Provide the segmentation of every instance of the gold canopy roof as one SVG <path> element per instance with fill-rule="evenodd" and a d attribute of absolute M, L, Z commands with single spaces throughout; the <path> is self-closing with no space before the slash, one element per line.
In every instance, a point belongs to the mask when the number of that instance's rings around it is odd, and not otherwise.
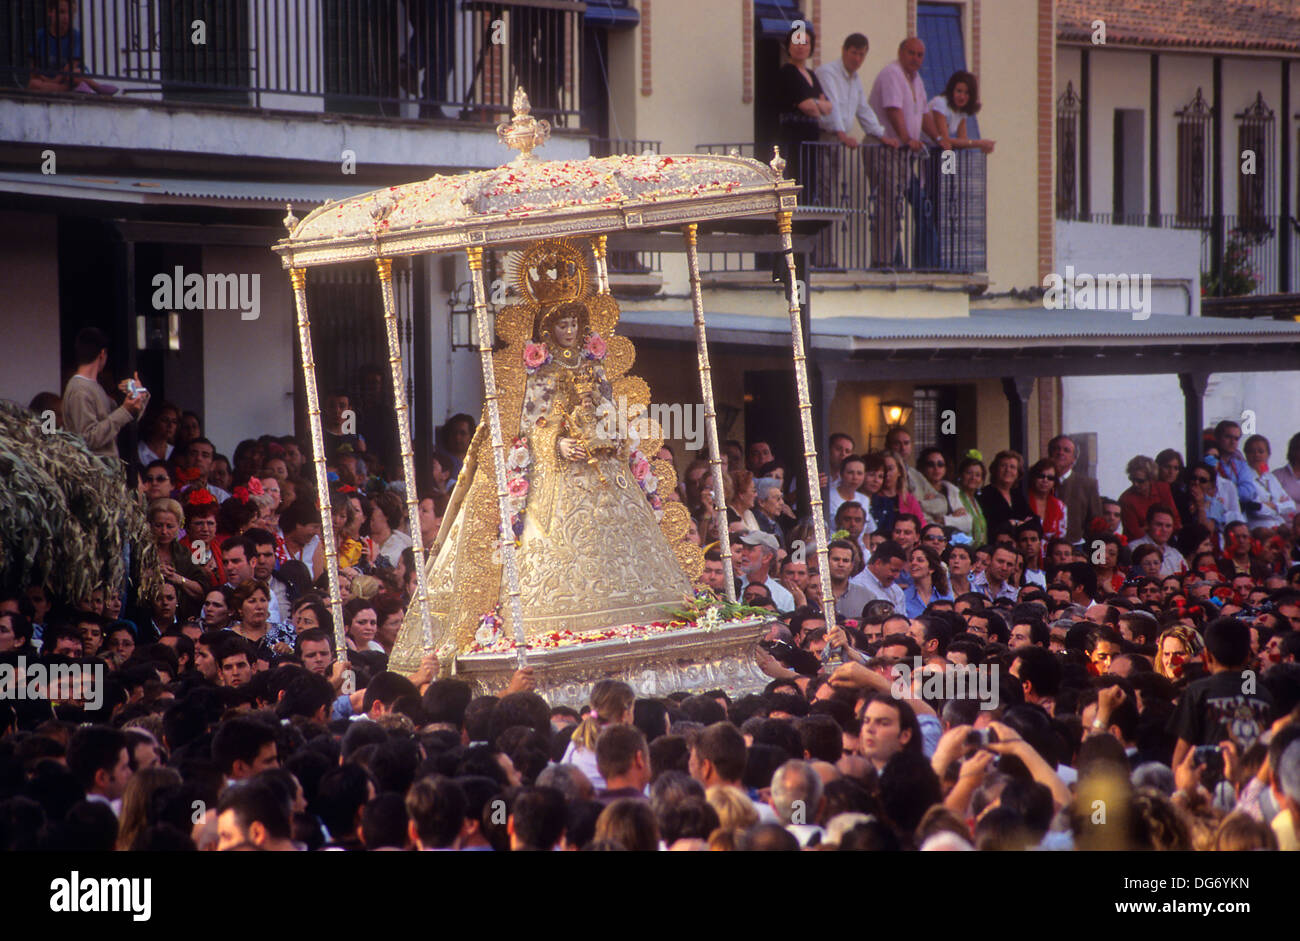
<path fill-rule="evenodd" d="M 775 214 L 795 207 L 798 185 L 780 175 L 785 163 L 778 158 L 771 167 L 752 159 L 723 155 L 622 155 L 581 160 L 540 161 L 526 154 L 499 168 L 454 175 L 436 175 L 426 180 L 384 188 L 320 206 L 300 221 L 288 216 L 289 237 L 274 245 L 287 267 L 306 267 L 382 256 L 391 257 L 526 242 L 545 237 L 590 236 L 623 230 L 681 226 L 693 222 Z"/>

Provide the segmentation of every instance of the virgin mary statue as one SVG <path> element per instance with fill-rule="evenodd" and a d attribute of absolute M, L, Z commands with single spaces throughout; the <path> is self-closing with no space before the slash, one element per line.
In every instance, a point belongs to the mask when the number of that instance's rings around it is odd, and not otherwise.
<path fill-rule="evenodd" d="M 615 334 L 618 306 L 607 293 L 592 294 L 585 250 L 571 241 L 547 240 L 532 247 L 517 261 L 519 289 L 529 300 L 499 313 L 496 331 L 505 348 L 493 353 L 506 455 L 506 486 L 512 516 L 508 527 L 502 526 L 491 443 L 485 422 L 478 427 L 425 569 L 434 646 L 445 671 L 455 655 L 513 633 L 501 540 L 516 542 L 524 631 L 530 640 L 559 631 L 582 631 L 665 619 L 664 612 L 687 597 L 704 564 L 701 550 L 686 540 L 690 520 L 682 504 L 661 500 L 677 483 L 671 463 L 647 458 L 662 447 L 661 429 L 643 415 L 650 395 L 644 380 L 626 374 L 635 355 L 631 341 Z M 390 662 L 390 670 L 413 673 L 426 650 L 418 598 L 412 600 Z"/>

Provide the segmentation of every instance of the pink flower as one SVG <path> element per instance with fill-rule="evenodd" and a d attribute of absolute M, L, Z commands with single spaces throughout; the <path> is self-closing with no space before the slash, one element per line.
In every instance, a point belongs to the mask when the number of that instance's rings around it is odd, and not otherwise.
<path fill-rule="evenodd" d="M 264 489 L 259 479 L 255 477 L 251 477 L 248 482 L 247 487 L 249 493 L 255 496 L 263 495 Z"/>
<path fill-rule="evenodd" d="M 590 358 L 598 360 L 605 358 L 607 350 L 607 346 L 604 340 L 596 333 L 592 333 L 589 338 L 585 347 L 585 351 Z"/>
<path fill-rule="evenodd" d="M 512 478 L 507 485 L 508 493 L 512 496 L 523 496 L 527 494 L 529 490 L 529 483 L 527 479 L 521 476 Z"/>
<path fill-rule="evenodd" d="M 642 481 L 649 475 L 651 468 L 650 462 L 643 457 L 633 463 L 631 469 L 634 477 L 638 482 Z"/>
<path fill-rule="evenodd" d="M 526 345 L 523 355 L 523 359 L 526 366 L 534 369 L 544 365 L 548 357 L 548 350 L 544 344 L 534 343 L 530 343 Z"/>

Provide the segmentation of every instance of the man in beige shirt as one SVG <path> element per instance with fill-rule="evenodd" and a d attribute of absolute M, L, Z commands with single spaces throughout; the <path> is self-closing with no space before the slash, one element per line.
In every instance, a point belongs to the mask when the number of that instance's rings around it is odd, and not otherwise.
<path fill-rule="evenodd" d="M 118 408 L 97 380 L 108 359 L 108 342 L 104 334 L 96 328 L 88 327 L 79 332 L 75 341 L 75 352 L 78 368 L 67 384 L 63 397 L 64 424 L 67 431 L 82 436 L 91 452 L 103 458 L 117 458 L 116 438 L 122 428 L 140 416 L 149 400 L 148 392 L 141 390 L 127 397 Z M 118 386 L 126 393 L 127 381 Z M 138 385 L 138 373 L 134 378 Z"/>

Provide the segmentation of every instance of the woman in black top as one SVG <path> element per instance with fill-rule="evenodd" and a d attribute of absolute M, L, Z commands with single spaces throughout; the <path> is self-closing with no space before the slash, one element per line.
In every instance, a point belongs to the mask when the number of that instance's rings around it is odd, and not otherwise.
<path fill-rule="evenodd" d="M 1020 483 L 1024 470 L 1024 461 L 1020 454 L 1013 450 L 1004 450 L 996 455 L 989 469 L 989 483 L 979 491 L 977 498 L 986 518 L 990 545 L 994 541 L 1000 529 L 1009 523 L 1015 526 L 1035 515 L 1029 505 Z"/>
<path fill-rule="evenodd" d="M 781 67 L 777 85 L 779 112 L 779 137 L 782 155 L 786 162 L 786 174 L 804 187 L 799 202 L 812 205 L 816 196 L 816 160 L 810 160 L 804 166 L 803 142 L 818 142 L 820 134 L 819 120 L 832 112 L 832 104 L 826 96 L 815 74 L 807 64 L 815 48 L 815 35 L 806 25 L 790 29 L 785 40 L 785 49 L 790 61 Z"/>

